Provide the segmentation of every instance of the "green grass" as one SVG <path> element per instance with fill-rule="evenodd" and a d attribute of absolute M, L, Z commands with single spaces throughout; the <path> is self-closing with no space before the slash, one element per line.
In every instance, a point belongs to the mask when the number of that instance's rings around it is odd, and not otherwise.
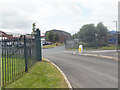
<path fill-rule="evenodd" d="M 1 58 L 1 72 L 2 70 L 1 75 L 2 73 L 1 77 L 2 81 L 1 79 L 3 85 L 3 80 L 5 85 L 6 84 L 10 82 L 10 81 L 14 81 L 12 80 L 14 79 L 23 73 L 24 71 L 25 62 L 23 58 L 6 58 L 8 57 L 5 58 L 4 56 L 2 60 Z M 3 60 L 3 63 L 2 61 Z"/>
<path fill-rule="evenodd" d="M 110 46 L 105 46 L 103 47 L 98 47 L 98 49 L 97 49 L 94 47 L 84 47 L 84 50 L 112 50 L 117 49 L 113 46 L 108 47 Z"/>
<path fill-rule="evenodd" d="M 104 50 L 113 50 L 117 48 L 113 46 L 111 47 L 100 47 L 97 49 Z"/>
<path fill-rule="evenodd" d="M 67 88 L 67 85 L 65 81 L 64 80 L 63 76 L 61 74 L 52 64 L 45 60 L 42 61 L 37 63 L 32 66 L 27 73 L 24 73 L 23 76 L 18 79 L 14 82 L 10 84 L 9 84 L 4 88 Z"/>
<path fill-rule="evenodd" d="M 120 45 L 119 43 L 118 48 L 120 51 Z"/>
<path fill-rule="evenodd" d="M 17 55 L 13 57 L 5 57 L 7 58 L 3 57 L 1 60 L 1 75 L 2 73 L 1 77 L 2 81 L 1 79 L 2 85 L 4 80 L 4 85 L 8 84 L 8 83 L 13 81 L 23 74 L 25 71 L 25 62 L 24 57 L 18 57 Z M 29 68 L 32 63 L 34 59 L 32 59 L 28 58 L 28 66 Z"/>
<path fill-rule="evenodd" d="M 46 45 L 42 47 L 43 49 L 48 48 L 52 48 L 56 47 L 56 46 L 55 42 L 54 44 L 48 45 Z M 65 44 L 58 43 L 57 42 L 58 46 L 64 45 Z"/>
<path fill-rule="evenodd" d="M 108 45 L 110 46 L 100 47 L 97 49 L 108 50 L 115 50 L 116 49 L 116 45 Z M 118 49 L 120 49 L 120 45 L 118 45 Z"/>
<path fill-rule="evenodd" d="M 84 50 L 96 50 L 96 48 L 94 47 L 84 47 Z"/>

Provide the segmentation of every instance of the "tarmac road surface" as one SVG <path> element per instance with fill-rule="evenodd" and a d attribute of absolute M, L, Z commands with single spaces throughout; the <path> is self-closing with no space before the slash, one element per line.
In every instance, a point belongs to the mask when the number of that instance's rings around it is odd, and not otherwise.
<path fill-rule="evenodd" d="M 54 63 L 64 72 L 71 84 L 73 88 L 118 88 L 118 61 L 94 57 L 83 56 L 73 55 L 72 52 L 74 51 L 69 51 L 65 50 L 64 46 L 61 46 L 59 47 L 47 49 L 43 49 L 43 57 L 50 60 Z"/>

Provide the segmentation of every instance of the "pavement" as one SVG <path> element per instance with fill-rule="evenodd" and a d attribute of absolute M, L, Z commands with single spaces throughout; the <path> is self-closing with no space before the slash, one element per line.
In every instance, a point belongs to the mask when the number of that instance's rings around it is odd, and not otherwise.
<path fill-rule="evenodd" d="M 76 55 L 80 55 L 89 56 L 101 58 L 105 58 L 114 60 L 118 60 L 119 55 L 120 56 L 118 52 L 120 51 L 112 50 L 90 50 L 88 51 L 84 51 L 81 53 L 77 51 L 74 51 L 73 54 Z"/>
<path fill-rule="evenodd" d="M 61 47 L 57 47 L 48 49 L 43 49 L 43 57 L 48 59 L 57 65 L 64 73 L 67 77 L 71 84 L 73 88 L 117 88 L 118 86 L 118 61 L 109 59 L 93 57 L 87 56 L 73 55 L 73 51 L 71 51 L 65 50 L 64 46 L 59 46 Z M 86 53 L 88 53 L 87 51 Z"/>
<path fill-rule="evenodd" d="M 117 50 L 97 50 L 93 51 L 92 50 L 88 51 L 84 51 L 84 53 L 88 54 L 92 54 L 99 55 L 108 56 L 117 58 L 118 56 L 118 52 L 115 51 Z"/>

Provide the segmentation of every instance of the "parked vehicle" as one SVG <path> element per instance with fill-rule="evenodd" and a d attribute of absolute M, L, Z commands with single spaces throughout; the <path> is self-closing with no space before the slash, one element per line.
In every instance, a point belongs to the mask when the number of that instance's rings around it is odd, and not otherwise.
<path fill-rule="evenodd" d="M 43 47 L 45 45 L 51 45 L 53 43 L 51 42 L 46 41 L 43 43 Z"/>
<path fill-rule="evenodd" d="M 2 42 L 1 45 L 4 46 L 12 46 L 12 43 L 10 42 Z"/>

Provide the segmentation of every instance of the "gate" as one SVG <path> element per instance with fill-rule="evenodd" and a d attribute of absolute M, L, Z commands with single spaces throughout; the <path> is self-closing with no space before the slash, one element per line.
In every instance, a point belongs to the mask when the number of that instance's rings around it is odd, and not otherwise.
<path fill-rule="evenodd" d="M 79 46 L 78 42 L 79 44 L 79 39 L 75 39 L 71 40 L 66 40 L 65 43 L 65 48 L 68 49 L 75 48 L 76 50 Z"/>
<path fill-rule="evenodd" d="M 2 57 L 0 61 L 1 63 L 1 68 L 0 66 L 1 73 L 0 71 L 1 77 L 1 86 L 3 86 L 12 81 L 13 81 L 23 74 L 25 72 L 27 72 L 30 67 L 38 61 L 41 61 L 42 59 L 41 49 L 41 45 L 40 32 L 38 28 L 34 33 L 34 35 L 18 35 L 15 37 L 14 38 L 11 34 L 9 37 L 2 37 L 0 42 L 1 44 L 1 49 L 0 47 L 1 52 L 0 54 L 2 54 L 1 57 Z"/>

